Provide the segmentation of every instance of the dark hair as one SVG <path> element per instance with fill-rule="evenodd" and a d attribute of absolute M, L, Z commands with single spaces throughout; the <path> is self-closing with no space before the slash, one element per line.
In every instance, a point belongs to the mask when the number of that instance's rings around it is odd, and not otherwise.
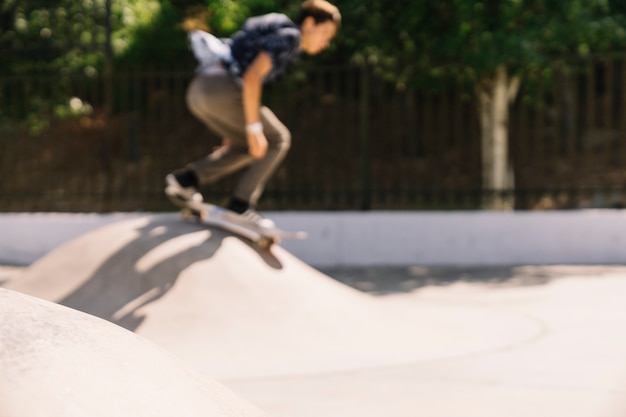
<path fill-rule="evenodd" d="M 318 24 L 328 21 L 332 21 L 339 27 L 341 20 L 341 16 L 337 7 L 324 0 L 306 0 L 301 6 L 300 11 L 295 20 L 295 24 L 301 25 L 307 17 L 312 17 L 317 25 Z"/>

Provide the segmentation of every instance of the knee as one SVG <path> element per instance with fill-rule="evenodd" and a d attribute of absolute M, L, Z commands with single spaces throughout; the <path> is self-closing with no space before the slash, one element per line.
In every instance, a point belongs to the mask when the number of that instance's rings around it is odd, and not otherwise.
<path fill-rule="evenodd" d="M 276 129 L 270 136 L 266 134 L 269 144 L 270 148 L 276 149 L 278 151 L 282 153 L 287 152 L 291 145 L 291 134 L 289 130 L 285 127 L 280 129 Z"/>
<path fill-rule="evenodd" d="M 291 146 L 291 133 L 286 127 L 279 132 L 279 138 L 278 143 L 279 141 L 279 147 L 282 151 L 287 152 Z"/>

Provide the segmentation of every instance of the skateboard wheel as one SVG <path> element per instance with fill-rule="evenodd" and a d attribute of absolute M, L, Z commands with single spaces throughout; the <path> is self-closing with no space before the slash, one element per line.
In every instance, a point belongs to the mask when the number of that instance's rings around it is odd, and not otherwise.
<path fill-rule="evenodd" d="M 203 210 L 202 212 L 196 213 L 197 217 L 201 220 L 203 221 L 209 218 L 209 214 L 210 214 L 207 210 Z"/>
<path fill-rule="evenodd" d="M 185 208 L 181 209 L 181 214 L 184 220 L 189 221 L 193 220 L 196 221 L 200 221 L 204 218 L 201 214 L 196 211 L 189 208 Z"/>
<path fill-rule="evenodd" d="M 263 237 L 256 242 L 256 243 L 258 247 L 265 250 L 265 249 L 269 249 L 275 242 L 275 240 L 271 238 L 265 237 Z"/>

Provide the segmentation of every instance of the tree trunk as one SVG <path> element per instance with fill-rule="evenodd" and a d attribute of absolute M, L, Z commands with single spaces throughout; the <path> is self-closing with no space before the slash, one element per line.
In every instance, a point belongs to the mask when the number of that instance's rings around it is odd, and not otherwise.
<path fill-rule="evenodd" d="M 508 149 L 508 125 L 509 105 L 517 95 L 520 80 L 517 76 L 509 79 L 506 67 L 502 65 L 497 68 L 493 76 L 484 80 L 477 85 L 476 90 L 479 103 L 481 135 L 482 173 L 482 189 L 483 193 L 482 208 L 488 210 L 514 210 L 514 179 L 513 170 L 509 160 Z"/>

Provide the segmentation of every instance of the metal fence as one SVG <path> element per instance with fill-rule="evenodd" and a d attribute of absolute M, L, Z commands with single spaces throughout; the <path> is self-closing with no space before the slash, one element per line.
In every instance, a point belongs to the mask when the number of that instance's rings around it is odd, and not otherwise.
<path fill-rule="evenodd" d="M 360 210 L 364 209 L 457 210 L 480 209 L 482 195 L 490 190 L 481 190 L 479 119 L 475 103 L 462 88 L 450 84 L 445 90 L 401 91 L 362 68 L 347 67 L 316 68 L 267 88 L 265 100 L 292 131 L 293 143 L 288 157 L 269 183 L 261 203 L 263 210 Z M 189 114 L 184 103 L 185 90 L 192 74 L 191 68 L 181 71 L 120 71 L 107 75 L 71 75 L 63 76 L 22 75 L 0 76 L 0 211 L 156 211 L 173 209 L 162 194 L 164 174 L 208 153 L 220 141 Z M 510 111 L 510 155 L 515 175 L 515 188 L 509 191 L 515 198 L 516 209 L 567 209 L 587 207 L 622 207 L 626 183 L 626 61 L 623 56 L 598 58 L 583 66 L 579 72 L 557 74 L 552 83 L 526 85 Z M 208 200 L 224 202 L 237 176 L 202 190 Z"/>
<path fill-rule="evenodd" d="M 517 206 L 524 208 L 551 209 L 556 208 L 622 208 L 625 202 L 626 168 L 626 62 L 624 56 L 598 57 L 582 66 L 579 71 L 570 73 L 560 72 L 551 85 L 537 86 L 534 95 L 542 99 L 532 107 L 520 99 L 513 111 L 510 130 L 512 149 L 511 154 L 515 171 Z"/>

